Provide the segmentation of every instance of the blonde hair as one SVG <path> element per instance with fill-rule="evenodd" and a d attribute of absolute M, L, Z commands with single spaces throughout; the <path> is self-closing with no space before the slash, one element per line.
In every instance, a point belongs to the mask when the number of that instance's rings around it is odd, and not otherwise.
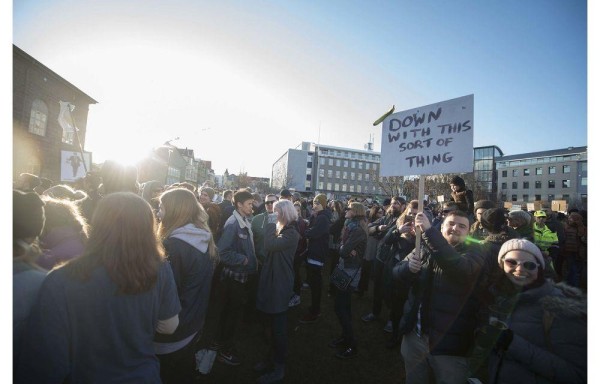
<path fill-rule="evenodd" d="M 286 199 L 281 199 L 274 204 L 274 211 L 279 212 L 278 219 L 277 228 L 278 226 L 278 231 L 286 225 L 298 220 L 298 214 L 292 202 Z"/>
<path fill-rule="evenodd" d="M 163 241 L 168 238 L 175 229 L 179 228 L 191 223 L 198 228 L 206 231 L 212 234 L 209 243 L 208 252 L 212 261 L 216 262 L 218 255 L 216 246 L 214 242 L 214 237 L 208 223 L 209 215 L 195 197 L 194 193 L 186 188 L 175 188 L 163 192 L 159 198 L 160 203 L 164 209 L 164 216 L 161 220 L 158 229 L 159 238 Z"/>

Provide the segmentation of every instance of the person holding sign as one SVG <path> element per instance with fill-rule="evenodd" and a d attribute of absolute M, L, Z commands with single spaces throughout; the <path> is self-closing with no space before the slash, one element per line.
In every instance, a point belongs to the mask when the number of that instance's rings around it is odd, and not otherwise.
<path fill-rule="evenodd" d="M 481 249 L 478 244 L 465 241 L 469 231 L 469 220 L 466 213 L 460 210 L 449 212 L 442 225 L 440 231 L 432 226 L 427 216 L 422 211 L 415 216 L 414 223 L 422 232 L 423 243 L 418 256 L 414 250 L 402 261 L 394 267 L 393 274 L 394 278 L 410 288 L 401 321 L 400 330 L 403 335 L 401 351 L 405 366 L 407 384 L 430 382 L 430 378 L 435 378 L 435 382 L 456 383 L 465 383 L 468 375 L 467 354 L 473 344 L 473 331 L 476 327 L 479 303 L 473 292 L 484 262 Z"/>

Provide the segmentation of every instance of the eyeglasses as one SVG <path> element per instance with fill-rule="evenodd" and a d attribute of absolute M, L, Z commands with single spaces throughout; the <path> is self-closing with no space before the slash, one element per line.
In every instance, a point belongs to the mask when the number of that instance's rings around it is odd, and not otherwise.
<path fill-rule="evenodd" d="M 504 259 L 504 262 L 510 266 L 510 267 L 515 268 L 519 265 L 521 265 L 527 270 L 532 271 L 538 268 L 539 264 L 536 263 L 531 261 L 521 262 L 518 261 L 513 259 Z"/>
<path fill-rule="evenodd" d="M 266 200 L 265 205 L 272 205 L 277 201 L 267 201 Z"/>

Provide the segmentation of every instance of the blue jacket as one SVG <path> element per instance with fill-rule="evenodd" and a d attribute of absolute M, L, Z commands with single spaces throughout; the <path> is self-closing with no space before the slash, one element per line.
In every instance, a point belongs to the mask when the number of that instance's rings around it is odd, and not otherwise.
<path fill-rule="evenodd" d="M 257 272 L 257 261 L 254 248 L 252 236 L 247 228 L 241 228 L 234 214 L 232 214 L 226 222 L 217 245 L 219 252 L 220 261 L 229 269 L 236 273 L 252 274 Z M 248 263 L 244 265 L 245 259 L 248 259 Z"/>

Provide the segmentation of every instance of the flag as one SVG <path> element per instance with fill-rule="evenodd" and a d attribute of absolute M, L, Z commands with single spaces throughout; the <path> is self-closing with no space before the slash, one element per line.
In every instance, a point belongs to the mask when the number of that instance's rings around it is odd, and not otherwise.
<path fill-rule="evenodd" d="M 75 106 L 67 102 L 59 101 L 60 106 L 60 110 L 59 114 L 58 121 L 63 130 L 63 132 L 67 132 L 71 133 L 79 130 L 76 127 L 73 121 L 71 112 L 74 110 Z"/>

